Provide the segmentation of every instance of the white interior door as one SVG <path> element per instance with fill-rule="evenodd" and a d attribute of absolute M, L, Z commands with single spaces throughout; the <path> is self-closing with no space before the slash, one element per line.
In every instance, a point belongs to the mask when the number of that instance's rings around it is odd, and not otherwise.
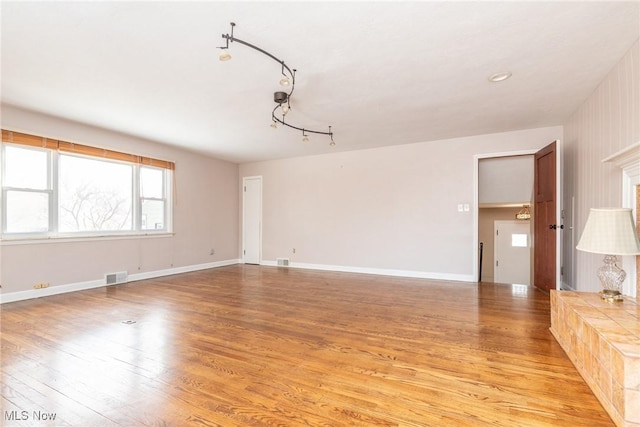
<path fill-rule="evenodd" d="M 243 262 L 250 264 L 260 264 L 261 258 L 261 244 L 262 202 L 262 177 L 245 177 L 243 180 Z"/>
<path fill-rule="evenodd" d="M 494 239 L 495 271 L 494 269 L 495 282 L 502 283 L 530 285 L 530 281 L 531 271 L 530 267 L 531 261 L 531 229 L 529 221 L 515 221 L 494 221 Z"/>

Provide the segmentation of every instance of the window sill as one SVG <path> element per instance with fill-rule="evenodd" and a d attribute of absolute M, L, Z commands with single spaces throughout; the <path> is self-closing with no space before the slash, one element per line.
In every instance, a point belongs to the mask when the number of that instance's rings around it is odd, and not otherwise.
<path fill-rule="evenodd" d="M 25 245 L 45 244 L 56 243 L 68 243 L 94 241 L 125 240 L 157 238 L 168 238 L 173 237 L 175 233 L 169 232 L 163 232 L 161 233 L 145 233 L 129 234 L 107 235 L 75 236 L 38 237 L 26 237 L 6 238 L 0 239 L 0 246 Z"/>

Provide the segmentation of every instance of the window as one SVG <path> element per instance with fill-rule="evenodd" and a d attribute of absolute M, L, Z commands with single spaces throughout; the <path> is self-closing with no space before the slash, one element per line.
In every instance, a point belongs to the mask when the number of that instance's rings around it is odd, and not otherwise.
<path fill-rule="evenodd" d="M 52 192 L 50 174 L 50 156 L 47 151 L 7 146 L 4 152 L 3 200 L 5 208 L 3 214 L 4 221 L 3 229 L 11 233 L 23 233 L 46 232 L 50 229 L 50 211 Z"/>
<path fill-rule="evenodd" d="M 511 237 L 512 243 L 512 247 L 528 247 L 528 235 L 526 234 L 512 234 Z"/>
<path fill-rule="evenodd" d="M 141 230 L 153 230 L 164 229 L 166 213 L 165 214 L 166 203 L 164 175 L 161 169 L 145 167 L 141 167 L 140 174 L 141 214 Z"/>
<path fill-rule="evenodd" d="M 82 236 L 171 232 L 170 196 L 173 163 L 74 144 L 21 134 L 16 135 L 29 139 L 11 143 L 11 133 L 3 130 L 2 159 L 2 198 L 1 203 L 2 225 L 2 238 Z M 28 143 L 40 139 L 45 142 Z"/>
<path fill-rule="evenodd" d="M 133 231 L 133 165 L 119 163 L 61 154 L 59 158 L 59 202 L 58 211 L 60 232 Z"/>

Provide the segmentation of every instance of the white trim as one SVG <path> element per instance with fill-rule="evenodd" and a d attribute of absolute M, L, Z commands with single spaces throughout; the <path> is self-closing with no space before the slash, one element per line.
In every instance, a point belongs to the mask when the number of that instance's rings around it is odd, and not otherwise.
<path fill-rule="evenodd" d="M 37 289 L 7 293 L 0 293 L 0 304 L 13 302 L 49 296 L 78 291 L 103 287 L 107 286 L 103 277 L 102 279 L 48 287 L 43 289 Z M 202 270 L 230 265 L 234 265 L 240 263 L 239 259 L 226 260 L 202 264 L 179 267 L 168 269 L 149 272 L 132 274 L 128 276 L 128 282 L 136 281 Z"/>
<path fill-rule="evenodd" d="M 232 259 L 228 260 L 224 260 L 207 263 L 173 268 L 142 273 L 136 273 L 128 276 L 128 282 L 150 279 L 165 276 L 191 272 L 237 264 L 241 263 L 239 259 Z"/>
<path fill-rule="evenodd" d="M 50 296 L 59 294 L 85 290 L 102 287 L 106 287 L 104 277 L 103 279 L 69 284 L 49 287 L 41 289 L 37 289 L 0 294 L 0 304 Z"/>
<path fill-rule="evenodd" d="M 571 263 L 570 268 L 572 281 L 575 282 L 576 266 L 576 253 L 575 246 L 576 248 L 575 233 L 575 196 L 571 196 L 571 217 L 568 225 L 565 225 L 565 229 L 568 234 L 567 239 L 569 243 L 569 248 L 571 248 L 570 255 L 570 259 Z M 561 285 L 561 290 L 578 291 L 572 284 L 570 284 L 565 280 Z M 564 277 L 567 278 L 566 274 Z"/>
<path fill-rule="evenodd" d="M 555 223 L 564 227 L 564 220 L 562 215 L 564 199 L 563 192 L 563 167 L 564 163 L 563 144 L 561 140 L 557 138 L 556 143 L 556 221 Z M 556 290 L 561 290 L 563 286 L 563 277 L 561 273 L 563 268 L 563 242 L 564 228 L 557 230 L 556 235 Z"/>
<path fill-rule="evenodd" d="M 474 276 L 467 275 L 390 269 L 381 269 L 360 267 L 302 263 L 291 263 L 288 268 L 293 268 L 340 272 L 367 274 L 388 276 L 464 282 L 474 282 Z M 54 286 L 42 289 L 37 289 L 7 293 L 0 293 L 0 304 L 8 303 L 90 289 L 106 287 L 104 279 Z M 137 281 L 196 271 L 243 263 L 242 259 L 231 259 L 221 261 L 148 272 L 128 275 L 128 282 Z M 277 267 L 277 261 L 262 260 L 260 265 L 266 266 Z"/>
<path fill-rule="evenodd" d="M 173 237 L 176 233 L 161 232 L 156 233 L 131 234 L 121 235 L 105 235 L 81 237 L 66 237 L 32 238 L 0 239 L 0 246 L 43 244 L 50 244 L 69 243 L 95 241 L 124 240 L 130 240 L 152 238 L 164 238 Z"/>
<path fill-rule="evenodd" d="M 631 208 L 635 215 L 637 216 L 639 212 L 635 212 L 636 204 L 634 187 L 640 184 L 640 140 L 630 146 L 602 160 L 603 163 L 611 162 L 622 169 L 622 207 Z M 623 283 L 623 294 L 633 297 L 637 297 L 636 286 L 630 278 L 637 278 L 638 273 L 636 266 L 635 257 L 631 256 L 621 257 L 624 270 L 628 273 L 627 278 Z"/>
<path fill-rule="evenodd" d="M 338 272 L 355 273 L 377 275 L 400 277 L 453 281 L 468 282 L 475 282 L 474 276 L 468 275 L 428 272 L 405 270 L 383 269 L 349 266 L 328 265 L 322 264 L 298 263 L 291 262 L 288 267 L 282 268 L 293 268 L 317 270 Z M 277 267 L 277 261 L 263 260 L 260 265 L 266 266 Z"/>
<path fill-rule="evenodd" d="M 602 160 L 603 163 L 608 162 L 612 162 L 623 169 L 627 166 L 631 166 L 631 164 L 637 162 L 640 158 L 640 141 L 635 143 Z"/>
<path fill-rule="evenodd" d="M 479 160 L 488 158 L 517 156 L 528 155 L 535 155 L 539 150 L 531 149 L 533 150 L 523 150 L 508 152 L 502 152 L 478 154 L 474 155 L 473 175 L 474 183 L 474 194 L 473 227 L 473 275 L 474 281 L 477 281 L 479 268 L 478 261 L 479 240 L 478 231 L 478 215 L 479 193 Z M 556 142 L 556 224 L 564 224 L 561 216 L 563 199 L 562 186 L 562 142 L 559 138 L 552 142 Z M 556 240 L 556 289 L 562 289 L 562 277 L 560 273 L 562 265 L 562 241 L 561 234 L 558 232 Z"/>
<path fill-rule="evenodd" d="M 479 161 L 483 159 L 501 157 L 510 157 L 530 155 L 534 155 L 538 150 L 532 149 L 530 150 L 523 150 L 507 152 L 486 153 L 474 155 L 473 174 L 473 184 L 474 188 L 473 201 L 475 207 L 472 211 L 473 231 L 473 239 L 472 264 L 473 268 L 472 281 L 478 282 L 479 265 L 478 261 L 479 241 L 478 218 L 479 214 Z"/>

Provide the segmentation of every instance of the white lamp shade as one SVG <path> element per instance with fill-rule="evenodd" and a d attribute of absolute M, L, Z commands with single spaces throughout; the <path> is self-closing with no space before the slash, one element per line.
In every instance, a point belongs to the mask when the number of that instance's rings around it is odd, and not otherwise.
<path fill-rule="evenodd" d="M 575 249 L 586 252 L 610 255 L 636 255 L 640 254 L 640 241 L 636 232 L 633 220 L 631 209 L 621 208 L 605 208 L 599 209 L 591 208 L 588 219 L 579 242 Z"/>

